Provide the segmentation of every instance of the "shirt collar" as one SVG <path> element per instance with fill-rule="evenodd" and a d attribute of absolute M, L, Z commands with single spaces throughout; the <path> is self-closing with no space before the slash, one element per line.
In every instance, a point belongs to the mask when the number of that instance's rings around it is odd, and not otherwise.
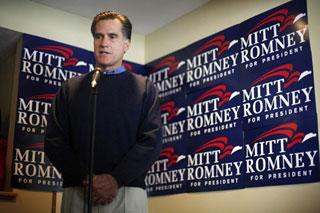
<path fill-rule="evenodd" d="M 105 75 L 113 75 L 122 73 L 126 71 L 125 67 L 123 65 L 114 70 L 104 70 L 103 73 Z"/>

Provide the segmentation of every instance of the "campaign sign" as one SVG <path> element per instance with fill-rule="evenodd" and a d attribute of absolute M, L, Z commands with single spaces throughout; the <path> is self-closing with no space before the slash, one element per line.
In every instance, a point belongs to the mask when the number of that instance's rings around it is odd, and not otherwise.
<path fill-rule="evenodd" d="M 243 136 L 241 127 L 237 126 L 236 128 L 224 130 L 206 135 L 201 135 L 197 137 L 189 137 L 187 141 L 189 153 L 187 157 L 187 182 L 188 192 L 197 191 L 210 191 L 241 188 L 244 188 L 245 167 L 243 159 L 244 155 Z"/>
<path fill-rule="evenodd" d="M 187 153 L 187 147 L 185 146 L 186 136 L 186 118 L 185 99 L 184 95 L 175 94 L 163 99 L 160 105 L 160 109 L 162 121 L 162 151 L 158 160 L 157 160 L 149 171 L 145 180 L 147 187 L 147 191 L 149 195 L 154 195 L 169 194 L 185 192 L 185 178 L 186 166 L 185 157 Z"/>
<path fill-rule="evenodd" d="M 149 196 L 158 195 L 173 194 L 186 192 L 186 174 L 187 172 L 186 165 L 187 147 L 182 145 L 179 143 L 173 143 L 169 144 L 165 144 L 162 148 L 159 158 L 152 166 L 150 170 L 149 170 L 145 179 L 146 187 L 147 192 Z"/>
<path fill-rule="evenodd" d="M 162 144 L 173 143 L 179 143 L 179 144 L 183 143 L 183 142 L 185 138 L 187 124 L 186 122 L 186 118 L 185 97 L 182 95 L 176 94 L 178 95 L 173 95 L 166 99 L 162 101 L 160 105 L 160 109 L 162 121 Z"/>
<path fill-rule="evenodd" d="M 302 183 L 318 181 L 320 176 L 319 171 L 319 151 L 317 127 L 317 120 L 315 118 L 304 118 L 300 116 L 288 121 L 277 123 L 261 128 L 245 130 L 244 134 L 245 148 L 246 174 L 247 187 Z"/>
<path fill-rule="evenodd" d="M 185 66 L 185 62 L 182 55 L 181 50 L 175 52 L 171 54 L 151 62 L 146 65 L 147 74 L 149 78 L 156 86 L 159 92 L 159 98 L 165 98 L 171 95 L 180 94 L 184 94 L 185 82 L 186 75 L 184 67 Z"/>
<path fill-rule="evenodd" d="M 218 131 L 226 130 L 235 128 L 240 126 L 240 124 L 242 113 L 240 98 L 240 92 L 236 90 L 234 86 L 228 83 L 219 83 L 203 89 L 195 91 L 191 93 L 187 94 L 187 105 L 186 109 L 187 113 L 187 127 L 188 135 L 191 137 L 214 133 Z"/>
<path fill-rule="evenodd" d="M 247 181 L 247 186 L 277 185 L 319 181 L 319 167 L 317 125 L 316 119 L 306 120 L 308 118 L 317 118 L 312 60 L 311 55 L 306 1 L 292 1 L 267 11 L 236 25 L 191 44 L 173 53 L 155 60 L 147 65 L 148 74 L 159 90 L 162 101 L 162 118 L 164 123 L 163 142 L 166 155 L 178 150 L 187 150 L 187 155 L 178 153 L 177 157 L 182 155 L 177 162 L 181 165 L 186 161 L 183 173 L 187 182 L 185 192 L 198 191 L 218 190 L 243 187 L 243 178 Z M 232 173 L 229 179 L 222 175 L 215 175 L 218 168 Z M 225 149 L 235 154 L 219 158 Z M 161 191 L 152 191 L 151 195 L 170 193 Z M 219 165 L 234 165 L 227 168 Z M 245 167 L 246 172 L 237 172 Z M 245 134 L 245 140 L 240 136 Z"/>
<path fill-rule="evenodd" d="M 248 75 L 244 82 L 242 83 L 247 85 L 242 89 L 241 95 L 243 111 L 243 122 L 244 128 L 254 128 L 259 126 L 268 125 L 279 120 L 289 119 L 293 116 L 300 115 L 307 117 L 316 115 L 315 96 L 312 62 L 306 58 L 303 58 L 299 60 L 285 61 L 282 63 L 267 67 L 263 67 L 255 68 L 250 71 L 252 75 Z"/>
<path fill-rule="evenodd" d="M 219 81 L 225 81 L 236 75 L 239 75 L 237 67 L 240 60 L 239 57 L 239 26 L 237 25 L 210 36 L 209 36 L 186 47 L 183 51 L 189 54 L 185 58 L 186 79 L 186 87 L 188 93 L 198 89 L 210 86 L 214 82 Z"/>
<path fill-rule="evenodd" d="M 270 10 L 243 22 L 240 24 L 241 32 L 241 36 L 239 40 L 240 48 L 239 54 L 241 69 L 243 70 L 250 69 L 254 67 L 267 67 L 273 64 L 286 60 L 300 59 L 305 52 L 310 52 L 309 34 L 307 14 L 306 3 L 305 1 L 292 1 Z"/>

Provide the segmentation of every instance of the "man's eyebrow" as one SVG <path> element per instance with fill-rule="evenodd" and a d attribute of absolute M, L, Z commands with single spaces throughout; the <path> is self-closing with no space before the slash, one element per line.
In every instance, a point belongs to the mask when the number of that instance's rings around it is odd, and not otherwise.
<path fill-rule="evenodd" d="M 109 33 L 106 34 L 109 36 L 118 36 L 118 34 L 113 32 Z"/>
<path fill-rule="evenodd" d="M 95 38 L 99 37 L 103 37 L 104 38 L 106 36 L 115 38 L 119 37 L 119 34 L 114 32 L 107 33 L 105 34 L 101 32 L 96 32 L 94 35 Z"/>
<path fill-rule="evenodd" d="M 103 36 L 103 33 L 96 32 L 94 35 L 95 36 Z"/>

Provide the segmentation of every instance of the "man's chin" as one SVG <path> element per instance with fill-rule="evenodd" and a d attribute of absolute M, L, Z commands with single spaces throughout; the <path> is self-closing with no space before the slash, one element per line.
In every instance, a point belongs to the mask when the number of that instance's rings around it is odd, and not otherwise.
<path fill-rule="evenodd" d="M 111 64 L 105 63 L 97 63 L 96 66 L 98 66 L 103 69 L 107 68 L 108 67 L 113 66 Z"/>

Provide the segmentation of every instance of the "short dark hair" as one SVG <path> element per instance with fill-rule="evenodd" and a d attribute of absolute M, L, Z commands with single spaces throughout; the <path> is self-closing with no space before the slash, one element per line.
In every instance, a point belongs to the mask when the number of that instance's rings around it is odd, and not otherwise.
<path fill-rule="evenodd" d="M 130 40 L 131 40 L 132 26 L 132 25 L 128 17 L 124 15 L 114 11 L 106 11 L 98 14 L 94 17 L 91 27 L 91 32 L 93 36 L 95 35 L 96 25 L 100 20 L 117 19 L 122 23 L 122 32 L 125 37 Z"/>

